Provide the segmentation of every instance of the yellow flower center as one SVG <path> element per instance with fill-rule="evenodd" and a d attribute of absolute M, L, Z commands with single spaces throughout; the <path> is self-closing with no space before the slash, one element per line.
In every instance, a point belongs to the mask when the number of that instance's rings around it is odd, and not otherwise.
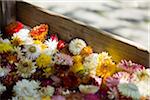
<path fill-rule="evenodd" d="M 35 46 L 31 46 L 29 49 L 29 50 L 31 53 L 35 53 L 36 51 L 36 47 Z"/>

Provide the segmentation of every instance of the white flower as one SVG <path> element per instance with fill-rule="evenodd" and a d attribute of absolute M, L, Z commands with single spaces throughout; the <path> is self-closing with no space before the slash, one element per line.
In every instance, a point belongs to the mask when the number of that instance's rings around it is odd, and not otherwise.
<path fill-rule="evenodd" d="M 49 47 L 45 49 L 44 52 L 47 54 L 52 55 L 57 51 L 57 47 L 58 41 L 57 40 L 47 39 L 49 40 L 45 41 L 45 45 L 47 45 Z"/>
<path fill-rule="evenodd" d="M 131 82 L 134 83 L 137 87 L 141 96 L 145 97 L 150 96 L 150 69 L 148 68 L 149 69 L 145 69 L 139 70 L 133 73 L 134 76 L 135 74 L 135 80 Z"/>
<path fill-rule="evenodd" d="M 79 87 L 80 92 L 85 94 L 89 94 L 92 93 L 92 94 L 96 93 L 99 89 L 99 87 L 98 86 L 90 85 L 84 85 L 80 84 Z"/>
<path fill-rule="evenodd" d="M 137 79 L 137 81 L 141 81 L 150 80 L 150 69 L 148 68 L 149 69 L 145 69 L 139 70 L 133 73 L 136 75 Z"/>
<path fill-rule="evenodd" d="M 54 87 L 50 86 L 46 86 L 48 87 L 42 87 L 40 90 L 40 94 L 43 96 L 53 96 L 55 90 Z"/>
<path fill-rule="evenodd" d="M 33 44 L 29 45 L 25 45 L 23 50 L 21 51 L 26 52 L 26 57 L 29 59 L 35 60 L 40 54 L 41 49 L 39 45 Z"/>
<path fill-rule="evenodd" d="M 20 31 L 15 34 L 14 33 L 12 39 L 17 37 L 18 38 L 22 41 L 23 41 L 23 44 L 32 44 L 33 43 L 33 39 L 29 36 L 29 32 L 31 32 L 27 29 L 21 29 Z"/>
<path fill-rule="evenodd" d="M 0 77 L 6 76 L 10 71 L 8 68 L 4 68 L 0 67 Z"/>
<path fill-rule="evenodd" d="M 135 84 L 137 87 L 139 91 L 140 95 L 145 97 L 150 96 L 150 79 L 147 79 L 147 80 L 136 82 Z"/>
<path fill-rule="evenodd" d="M 90 54 L 89 56 L 85 57 L 83 64 L 86 70 L 87 69 L 91 74 L 95 75 L 96 73 L 96 68 L 98 65 L 99 61 L 98 56 L 99 58 L 99 54 L 95 53 Z"/>
<path fill-rule="evenodd" d="M 135 99 L 139 100 L 140 98 L 140 93 L 137 86 L 135 84 L 131 83 L 121 83 L 123 84 L 119 84 L 118 87 L 119 92 L 123 95 L 127 97 L 133 97 L 131 98 Z"/>
<path fill-rule="evenodd" d="M 18 58 L 22 57 L 23 53 L 21 49 L 21 47 L 17 46 L 19 47 L 14 47 L 13 51 L 16 53 Z"/>
<path fill-rule="evenodd" d="M 36 97 L 30 96 L 18 96 L 12 97 L 12 100 L 41 100 L 40 96 L 37 95 Z"/>
<path fill-rule="evenodd" d="M 32 97 L 37 97 L 38 93 L 38 91 L 40 83 L 36 81 L 32 80 L 31 81 L 24 79 L 22 80 L 17 82 L 15 86 L 13 88 L 14 93 L 15 91 L 16 96 L 32 96 L 30 97 L 34 96 Z"/>
<path fill-rule="evenodd" d="M 81 50 L 85 47 L 86 47 L 86 45 L 85 41 L 84 41 L 81 39 L 75 38 L 77 39 L 73 39 L 69 44 L 69 50 L 73 55 L 77 55 L 80 54 Z"/>
<path fill-rule="evenodd" d="M 17 36 L 18 37 L 22 40 L 24 41 L 28 38 L 26 37 L 29 37 L 29 32 L 31 32 L 27 29 L 21 29 L 21 30 L 13 35 L 15 38 Z"/>
<path fill-rule="evenodd" d="M 24 44 L 27 45 L 33 44 L 33 38 L 31 37 L 27 37 L 25 41 L 24 39 Z"/>
<path fill-rule="evenodd" d="M 6 87 L 2 84 L 0 82 L 0 96 L 6 89 Z"/>

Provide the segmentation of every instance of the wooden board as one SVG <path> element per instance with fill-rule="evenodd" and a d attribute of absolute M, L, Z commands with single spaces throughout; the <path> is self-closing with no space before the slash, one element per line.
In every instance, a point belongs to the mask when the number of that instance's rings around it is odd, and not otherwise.
<path fill-rule="evenodd" d="M 148 67 L 149 65 L 149 55 L 150 53 L 146 50 L 138 46 L 137 46 L 133 43 L 122 38 L 100 30 L 98 30 L 82 23 L 80 22 L 75 21 L 62 15 L 56 14 L 51 12 L 29 4 L 24 2 L 19 2 L 19 1 L 15 4 L 17 4 L 16 9 L 16 15 L 17 19 L 27 25 L 32 27 L 41 23 L 46 23 L 49 25 L 51 33 L 57 33 L 60 38 L 65 40 L 68 41 L 71 39 L 76 37 L 84 39 L 89 45 L 93 47 L 95 52 L 108 51 L 113 58 L 116 62 L 120 61 L 121 59 L 125 59 L 134 61 L 134 62 L 142 64 Z"/>

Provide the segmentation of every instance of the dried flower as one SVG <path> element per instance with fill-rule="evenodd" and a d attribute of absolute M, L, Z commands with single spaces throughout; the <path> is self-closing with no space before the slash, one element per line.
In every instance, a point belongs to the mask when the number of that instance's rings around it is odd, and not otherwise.
<path fill-rule="evenodd" d="M 24 58 L 23 58 L 18 62 L 20 63 L 16 63 L 17 68 L 16 66 L 17 72 L 18 74 L 25 78 L 27 78 L 31 76 L 31 74 L 35 72 L 36 70 L 35 62 L 34 64 L 31 60 Z"/>
<path fill-rule="evenodd" d="M 88 55 L 93 53 L 93 51 L 91 47 L 89 46 L 87 46 L 82 49 L 80 54 L 83 56 L 88 56 Z"/>
<path fill-rule="evenodd" d="M 48 87 L 42 87 L 40 90 L 40 95 L 43 96 L 53 96 L 55 90 L 54 87 L 50 86 L 46 86 Z"/>
<path fill-rule="evenodd" d="M 85 57 L 83 64 L 86 70 L 88 70 L 89 73 L 93 75 L 97 74 L 96 73 L 96 67 L 97 67 L 99 62 L 98 58 L 98 54 L 97 53 L 93 53 L 89 55 L 90 56 Z"/>
<path fill-rule="evenodd" d="M 29 59 L 35 60 L 40 54 L 41 50 L 40 52 L 40 46 L 38 45 L 33 44 L 31 45 L 25 45 L 23 50 L 21 51 L 24 51 L 26 53 L 26 57 Z"/>
<path fill-rule="evenodd" d="M 86 48 L 86 44 L 85 41 L 84 41 L 81 39 L 75 38 L 77 39 L 73 39 L 69 44 L 69 51 L 74 55 L 79 55 L 81 51 L 85 46 Z"/>
<path fill-rule="evenodd" d="M 66 54 L 60 53 L 56 53 L 53 58 L 55 63 L 59 65 L 67 65 L 72 66 L 73 65 L 73 61 L 72 57 Z"/>
<path fill-rule="evenodd" d="M 104 79 L 110 76 L 114 73 L 115 73 L 116 69 L 115 64 L 112 60 L 110 56 L 108 56 L 108 53 L 104 52 L 102 52 L 99 56 L 99 63 L 96 70 L 96 75 L 103 77 Z"/>
<path fill-rule="evenodd" d="M 39 68 L 45 68 L 51 64 L 51 56 L 45 54 L 41 54 L 36 60 L 36 63 Z"/>
<path fill-rule="evenodd" d="M 38 95 L 38 91 L 40 83 L 36 81 L 32 80 L 31 81 L 24 79 L 22 80 L 17 82 L 15 86 L 13 88 L 14 93 L 15 91 L 16 96 L 31 96 L 36 97 Z"/>
<path fill-rule="evenodd" d="M 132 73 L 136 71 L 144 69 L 144 66 L 134 63 L 131 61 L 121 60 L 121 62 L 116 66 L 119 68 L 120 68 L 125 71 Z"/>
<path fill-rule="evenodd" d="M 11 35 L 19 31 L 21 31 L 19 30 L 23 28 L 23 24 L 21 22 L 15 21 L 17 22 L 13 22 L 7 25 L 5 29 L 6 33 L 9 35 Z"/>
<path fill-rule="evenodd" d="M 86 85 L 80 84 L 79 87 L 80 92 L 86 94 L 92 94 L 96 93 L 99 89 L 99 87 L 98 86 L 90 85 Z"/>
<path fill-rule="evenodd" d="M 119 84 L 118 87 L 119 92 L 123 95 L 128 97 L 132 97 L 134 99 L 139 99 L 140 98 L 140 94 L 138 89 L 137 86 L 131 83 L 121 83 L 123 84 Z"/>
<path fill-rule="evenodd" d="M 46 36 L 48 33 L 48 25 L 44 24 L 40 24 L 39 26 L 33 27 L 33 28 L 30 32 L 30 34 L 33 38 L 38 40 L 43 41 L 45 40 Z"/>
<path fill-rule="evenodd" d="M 13 48 L 11 44 L 7 43 L 2 43 L 0 40 L 0 53 L 8 52 L 13 50 Z"/>
<path fill-rule="evenodd" d="M 83 64 L 79 62 L 80 63 L 74 63 L 72 67 L 71 66 L 71 71 L 75 73 L 79 72 L 83 70 L 84 70 L 84 68 Z"/>

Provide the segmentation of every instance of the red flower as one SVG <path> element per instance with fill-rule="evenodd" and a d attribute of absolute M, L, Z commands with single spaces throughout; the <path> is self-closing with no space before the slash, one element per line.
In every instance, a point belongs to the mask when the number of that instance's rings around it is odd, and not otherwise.
<path fill-rule="evenodd" d="M 13 22 L 9 24 L 6 26 L 5 30 L 7 34 L 12 35 L 17 32 L 21 29 L 23 28 L 23 24 L 21 22 L 15 21 L 17 22 Z"/>
<path fill-rule="evenodd" d="M 52 41 L 54 40 L 58 41 L 58 39 L 57 35 L 53 34 L 51 34 L 50 37 Z"/>
<path fill-rule="evenodd" d="M 59 40 L 58 44 L 57 45 L 57 49 L 59 50 L 65 47 L 65 42 L 63 40 Z"/>

